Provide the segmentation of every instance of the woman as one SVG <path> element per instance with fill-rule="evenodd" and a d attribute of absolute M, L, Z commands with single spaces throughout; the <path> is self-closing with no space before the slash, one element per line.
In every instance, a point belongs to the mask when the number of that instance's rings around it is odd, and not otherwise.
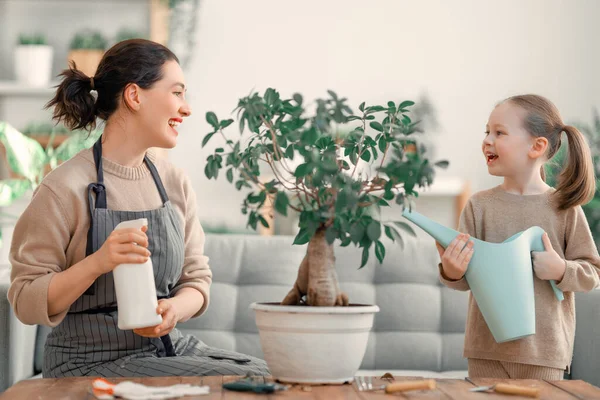
<path fill-rule="evenodd" d="M 73 129 L 94 129 L 97 117 L 106 121 L 103 134 L 93 147 L 80 153 L 50 173 L 36 190 L 29 205 L 15 227 L 10 255 L 12 267 L 9 299 L 18 318 L 26 324 L 42 324 L 54 327 L 45 344 L 43 377 L 95 375 L 106 376 L 220 375 L 269 374 L 264 361 L 237 353 L 211 348 L 192 336 L 183 336 L 175 327 L 177 323 L 202 314 L 207 309 L 212 275 L 203 252 L 204 234 L 197 217 L 195 194 L 187 177 L 167 161 L 156 157 L 150 147 L 171 148 L 175 146 L 178 134 L 176 127 L 192 112 L 185 98 L 185 80 L 176 56 L 161 44 L 137 39 L 118 43 L 106 52 L 94 77 L 88 77 L 73 66 L 62 73 L 63 79 L 48 107 L 54 107 L 54 119 Z M 152 257 L 157 293 L 160 299 L 157 310 L 164 322 L 156 326 L 128 331 L 119 330 L 112 270 L 121 263 L 142 263 Z M 120 221 L 148 218 L 148 228 L 112 231 Z"/>

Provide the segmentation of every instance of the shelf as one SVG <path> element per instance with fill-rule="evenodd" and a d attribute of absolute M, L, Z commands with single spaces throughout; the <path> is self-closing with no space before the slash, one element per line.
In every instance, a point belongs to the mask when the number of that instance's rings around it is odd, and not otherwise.
<path fill-rule="evenodd" d="M 23 84 L 16 81 L 4 80 L 0 80 L 0 96 L 14 95 L 21 96 L 49 96 L 53 94 L 57 90 L 53 87 L 59 84 L 57 82 L 51 82 L 48 87 L 42 87 L 28 86 Z"/>

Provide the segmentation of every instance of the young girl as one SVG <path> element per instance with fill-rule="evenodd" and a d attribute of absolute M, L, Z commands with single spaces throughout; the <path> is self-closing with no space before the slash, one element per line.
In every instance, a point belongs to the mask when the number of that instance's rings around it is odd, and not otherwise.
<path fill-rule="evenodd" d="M 29 205 L 16 224 L 10 255 L 12 270 L 8 296 L 17 317 L 26 324 L 41 324 L 53 327 L 45 343 L 43 377 L 83 376 L 240 375 L 248 374 L 264 375 L 269 373 L 264 361 L 245 355 L 209 347 L 193 336 L 185 336 L 174 326 L 178 323 L 200 315 L 207 309 L 212 274 L 203 252 L 205 236 L 198 220 L 195 194 L 187 177 L 166 160 L 156 156 L 151 147 L 170 148 L 175 146 L 178 134 L 177 127 L 192 112 L 185 98 L 185 80 L 176 56 L 167 48 L 154 42 L 136 39 L 118 43 L 105 53 L 94 76 L 89 78 L 74 66 L 62 73 L 63 79 L 48 106 L 54 107 L 54 118 L 72 128 L 94 128 L 97 118 L 107 121 L 103 133 L 92 149 L 84 150 L 50 173 L 36 190 Z M 142 263 L 152 257 L 158 301 L 157 314 L 161 314 L 163 322 L 156 326 L 124 331 L 117 328 L 118 315 L 112 270 L 121 263 Z M 120 221 L 147 217 L 148 229 L 112 230 Z"/>
<path fill-rule="evenodd" d="M 549 100 L 537 95 L 522 95 L 508 98 L 495 107 L 489 118 L 482 146 L 483 153 L 490 174 L 504 177 L 504 182 L 495 188 L 477 193 L 469 200 L 462 213 L 459 226 L 460 234 L 445 250 L 437 243 L 441 259 L 440 272 L 442 283 L 451 288 L 465 291 L 470 288 L 463 275 L 474 252 L 470 236 L 486 241 L 500 243 L 516 233 L 536 225 L 544 229 L 543 241 L 546 251 L 533 253 L 534 281 L 536 316 L 536 334 L 522 339 L 503 343 L 496 343 L 472 295 L 470 295 L 465 337 L 464 355 L 468 360 L 468 372 L 470 377 L 559 380 L 570 367 L 572 357 L 575 328 L 575 291 L 589 291 L 600 285 L 600 259 L 581 206 L 595 195 L 595 179 L 590 151 L 581 133 L 575 128 L 564 124 L 557 109 Z M 546 184 L 543 165 L 555 155 L 561 144 L 561 135 L 565 131 L 568 143 L 568 158 L 556 189 Z M 547 280 L 556 280 L 558 286 L 564 293 L 564 301 L 558 302 Z"/>

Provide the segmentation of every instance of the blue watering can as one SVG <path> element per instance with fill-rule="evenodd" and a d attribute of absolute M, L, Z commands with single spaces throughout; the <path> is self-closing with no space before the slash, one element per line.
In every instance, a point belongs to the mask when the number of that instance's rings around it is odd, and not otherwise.
<path fill-rule="evenodd" d="M 545 251 L 542 239 L 543 229 L 535 226 L 516 234 L 501 243 L 490 243 L 474 238 L 469 239 L 474 243 L 474 253 L 465 275 L 467 281 L 484 318 L 496 342 L 500 343 L 514 340 L 535 334 L 535 305 L 531 251 Z M 444 226 L 416 212 L 405 209 L 402 215 L 428 233 L 445 248 L 461 233 Z M 549 281 L 559 302 L 565 299 L 562 291 L 557 288 L 555 281 Z"/>

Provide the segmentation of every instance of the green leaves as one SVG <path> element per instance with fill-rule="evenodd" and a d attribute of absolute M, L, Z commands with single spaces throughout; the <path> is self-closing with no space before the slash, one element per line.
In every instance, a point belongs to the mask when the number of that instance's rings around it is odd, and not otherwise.
<path fill-rule="evenodd" d="M 205 166 L 205 174 L 208 179 L 217 178 L 219 170 L 222 166 L 222 157 L 218 154 L 214 154 L 207 157 L 207 162 Z"/>
<path fill-rule="evenodd" d="M 303 101 L 303 98 L 301 94 L 297 93 L 296 92 L 293 96 L 293 100 L 297 103 L 297 105 L 301 106 Z"/>
<path fill-rule="evenodd" d="M 220 121 L 219 126 L 219 128 L 223 129 L 227 127 L 233 123 L 234 122 L 233 119 L 228 119 L 226 120 Z"/>
<path fill-rule="evenodd" d="M 294 240 L 293 244 L 298 245 L 302 245 L 307 243 L 310 239 L 309 232 L 305 229 L 300 229 Z"/>
<path fill-rule="evenodd" d="M 374 220 L 369 223 L 369 224 L 367 228 L 367 235 L 371 241 L 375 241 L 378 240 L 381 235 L 381 226 L 379 222 Z"/>
<path fill-rule="evenodd" d="M 364 247 L 362 253 L 361 259 L 361 263 L 359 269 L 363 268 L 367 263 L 369 258 L 369 247 Z"/>
<path fill-rule="evenodd" d="M 379 132 L 383 132 L 384 129 L 382 124 L 376 121 L 370 122 L 369 126 Z"/>
<path fill-rule="evenodd" d="M 207 134 L 203 139 L 202 143 L 202 147 L 206 147 L 204 146 L 209 142 L 212 137 L 216 132 L 214 132 Z"/>
<path fill-rule="evenodd" d="M 219 129 L 219 122 L 217 117 L 215 113 L 210 111 L 206 113 L 206 120 L 215 130 Z"/>
<path fill-rule="evenodd" d="M 415 103 L 412 101 L 404 101 L 400 103 L 398 107 L 399 110 L 402 110 L 406 108 L 414 105 Z"/>
<path fill-rule="evenodd" d="M 385 247 L 382 242 L 381 243 L 378 239 L 376 242 L 376 246 L 375 251 L 376 256 L 380 263 L 382 263 L 384 258 L 385 258 Z"/>
<path fill-rule="evenodd" d="M 219 170 L 225 165 L 225 178 L 239 190 L 254 190 L 244 199 L 241 212 L 248 215 L 248 225 L 254 228 L 269 225 L 262 213 L 266 198 L 271 197 L 276 215 L 288 216 L 289 209 L 300 213 L 298 231 L 293 244 L 305 245 L 317 231 L 324 231 L 328 244 L 339 240 L 342 246 L 353 244 L 362 249 L 361 267 L 367 264 L 371 248 L 380 262 L 384 259 L 386 251 L 382 235 L 402 244 L 402 234 L 415 234 L 407 224 L 400 222 L 383 224 L 375 218 L 382 207 L 408 204 L 411 198 L 417 196 L 419 189 L 431 184 L 435 176 L 435 168 L 445 168 L 449 164 L 445 161 L 429 161 L 416 136 L 408 136 L 417 131 L 418 117 L 409 111 L 414 101 L 386 101 L 383 105 L 360 103 L 356 115 L 348 104 L 346 98 L 330 90 L 325 97 L 307 101 L 298 92 L 288 98 L 271 87 L 262 94 L 254 93 L 239 99 L 235 114 L 243 137 L 229 137 L 226 129 L 235 122 L 231 119 L 220 120 L 214 112 L 206 112 L 206 119 L 212 129 L 202 140 L 203 148 L 210 141 L 219 139 L 215 150 L 206 158 L 205 173 L 209 179 L 218 178 Z"/>
<path fill-rule="evenodd" d="M 289 199 L 287 195 L 283 192 L 279 191 L 281 192 L 277 192 L 274 206 L 277 211 L 281 214 L 285 216 L 287 216 L 287 210 L 289 203 Z"/>
<path fill-rule="evenodd" d="M 307 175 L 310 171 L 310 164 L 308 163 L 302 163 L 304 164 L 300 164 L 296 169 L 294 173 L 294 176 L 298 178 L 302 178 Z"/>
<path fill-rule="evenodd" d="M 371 158 L 371 152 L 370 154 L 369 150 L 365 150 L 361 155 L 361 159 L 367 162 L 369 162 Z"/>

